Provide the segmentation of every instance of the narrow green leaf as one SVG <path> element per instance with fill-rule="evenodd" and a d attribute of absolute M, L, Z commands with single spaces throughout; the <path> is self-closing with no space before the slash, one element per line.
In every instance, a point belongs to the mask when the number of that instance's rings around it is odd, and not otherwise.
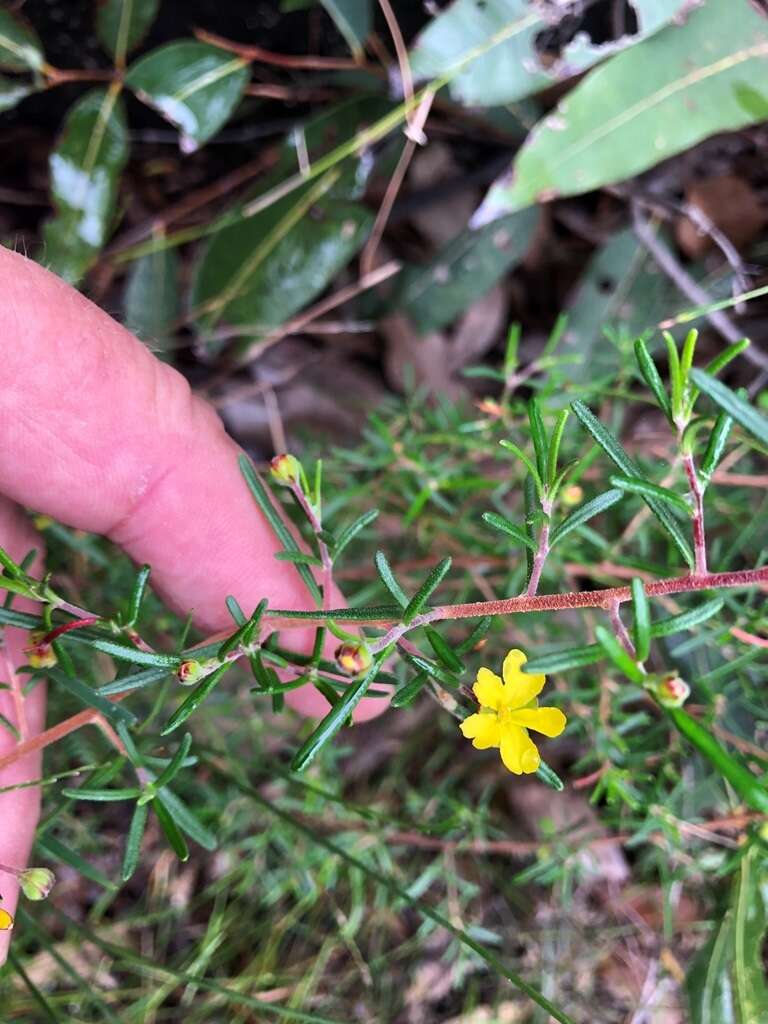
<path fill-rule="evenodd" d="M 721 458 L 734 420 L 726 413 L 721 411 L 718 415 L 709 437 L 707 447 L 704 454 L 699 472 L 699 476 L 704 486 L 708 484 Z"/>
<path fill-rule="evenodd" d="M 659 620 L 651 625 L 651 637 L 660 637 L 672 635 L 683 631 L 692 629 L 716 614 L 722 609 L 724 602 L 723 597 L 718 597 L 690 610 L 668 617 Z"/>
<path fill-rule="evenodd" d="M 635 464 L 617 440 L 582 402 L 578 400 L 570 405 L 582 425 L 612 460 L 626 477 L 642 479 L 642 475 Z M 646 503 L 673 541 L 688 565 L 692 567 L 694 563 L 693 554 L 689 543 L 676 522 L 663 504 L 655 498 L 643 496 Z"/>
<path fill-rule="evenodd" d="M 456 648 L 457 654 L 461 656 L 472 651 L 484 638 L 490 629 L 494 619 L 490 616 L 483 616 L 478 622 L 469 635 Z"/>
<path fill-rule="evenodd" d="M 645 661 L 649 655 L 651 634 L 650 629 L 650 614 L 649 605 L 642 581 L 635 577 L 631 582 L 633 610 L 634 614 L 633 627 L 633 638 L 637 660 L 641 662 Z"/>
<path fill-rule="evenodd" d="M 290 609 L 269 609 L 269 619 L 324 620 L 330 619 L 348 622 L 400 621 L 402 607 L 407 603 L 407 599 L 403 593 L 404 599 L 401 606 L 395 605 L 386 605 L 356 608 L 338 608 L 325 611 L 298 611 Z"/>
<path fill-rule="evenodd" d="M 75 678 L 71 678 L 57 667 L 46 669 L 46 675 L 58 685 L 69 692 L 84 704 L 100 712 L 110 722 L 114 725 L 120 722 L 128 724 L 132 724 L 137 721 L 136 716 L 126 708 L 108 701 L 90 686 Z"/>
<path fill-rule="evenodd" d="M 402 656 L 405 661 L 420 672 L 424 672 L 428 675 L 449 688 L 455 688 L 457 681 L 454 675 L 447 672 L 437 663 L 427 658 L 404 651 Z"/>
<path fill-rule="evenodd" d="M 276 553 L 274 557 L 278 560 L 291 562 L 295 564 L 321 566 L 323 561 L 318 557 L 307 552 L 295 551 L 281 551 Z"/>
<path fill-rule="evenodd" d="M 564 648 L 529 659 L 523 667 L 523 672 L 531 674 L 548 674 L 593 664 L 603 659 L 607 655 L 599 643 L 581 646 Z"/>
<path fill-rule="evenodd" d="M 537 468 L 539 479 L 543 482 L 548 479 L 547 455 L 548 449 L 548 442 L 538 401 L 534 396 L 527 404 L 527 410 L 530 428 L 531 439 L 534 447 Z"/>
<path fill-rule="evenodd" d="M 410 682 L 396 690 L 391 699 L 390 705 L 395 708 L 410 706 L 428 682 L 429 676 L 426 672 L 420 672 Z"/>
<path fill-rule="evenodd" d="M 464 671 L 464 664 L 451 647 L 444 637 L 438 631 L 431 627 L 427 626 L 425 632 L 428 641 L 439 661 L 449 670 L 455 673 L 459 673 Z"/>
<path fill-rule="evenodd" d="M 560 447 L 564 430 L 569 414 L 569 409 L 563 409 L 558 414 L 550 440 L 547 455 L 547 459 L 546 478 L 551 498 L 558 476 L 557 466 Z"/>
<path fill-rule="evenodd" d="M 685 498 L 670 489 L 655 484 L 642 478 L 619 475 L 610 475 L 610 482 L 612 486 L 621 490 L 640 495 L 644 498 L 648 497 L 668 504 L 690 517 L 691 508 Z"/>
<path fill-rule="evenodd" d="M 162 830 L 171 848 L 179 860 L 185 863 L 189 858 L 189 850 L 185 839 L 168 809 L 158 800 L 154 800 L 152 806 Z"/>
<path fill-rule="evenodd" d="M 35 846 L 36 851 L 51 860 L 68 865 L 78 874 L 88 879 L 108 891 L 114 891 L 118 888 L 115 883 L 73 850 L 49 834 L 45 833 L 37 839 Z"/>
<path fill-rule="evenodd" d="M 181 799 L 175 795 L 171 789 L 166 786 L 158 792 L 153 804 L 162 803 L 169 812 L 180 829 L 186 833 L 192 840 L 208 851 L 214 851 L 217 846 L 217 838 L 211 831 L 201 824 L 197 818 Z"/>
<path fill-rule="evenodd" d="M 239 603 L 234 596 L 228 595 L 225 601 L 228 610 L 234 621 L 239 628 L 246 624 L 247 619 Z"/>
<path fill-rule="evenodd" d="M 670 424 L 674 423 L 671 404 L 661 377 L 655 363 L 648 350 L 645 341 L 639 337 L 634 344 L 635 355 L 642 375 L 647 385 L 654 396 L 659 407 L 663 412 Z"/>
<path fill-rule="evenodd" d="M 76 800 L 83 800 L 95 802 L 117 802 L 137 799 L 141 794 L 141 788 L 135 787 L 116 789 L 94 789 L 82 787 L 73 789 L 67 788 L 62 789 L 63 795 Z"/>
<path fill-rule="evenodd" d="M 130 627 L 134 626 L 138 620 L 142 603 L 146 590 L 151 571 L 151 566 L 144 564 L 139 570 L 134 585 L 129 602 L 128 611 L 128 618 L 126 624 Z"/>
<path fill-rule="evenodd" d="M 595 629 L 595 635 L 599 644 L 614 664 L 628 679 L 640 685 L 645 682 L 645 675 L 634 660 L 627 652 L 613 633 L 604 626 L 598 625 Z"/>
<path fill-rule="evenodd" d="M 427 578 L 405 608 L 402 618 L 403 623 L 410 624 L 421 611 L 426 603 L 450 570 L 452 561 L 449 556 L 444 558 L 432 569 Z"/>
<path fill-rule="evenodd" d="M 691 372 L 692 378 L 701 391 L 709 397 L 726 413 L 763 444 L 768 446 L 768 419 L 758 412 L 754 407 L 734 393 L 731 389 L 705 372 L 694 368 Z"/>
<path fill-rule="evenodd" d="M 502 440 L 498 443 L 506 449 L 513 453 L 516 457 L 522 461 L 528 470 L 535 484 L 538 497 L 541 499 L 543 490 L 543 483 L 536 466 L 526 453 L 522 451 L 519 447 L 509 440 Z"/>
<path fill-rule="evenodd" d="M 612 489 L 592 499 L 576 509 L 552 531 L 550 542 L 550 549 L 571 532 L 618 502 L 623 496 L 621 490 Z"/>
<path fill-rule="evenodd" d="M 29 993 L 33 1004 L 36 1005 L 38 1011 L 35 1015 L 35 1020 L 40 1022 L 46 1021 L 59 1024 L 65 1020 L 59 1014 L 56 1008 L 30 977 L 12 949 L 8 951 L 8 961 Z"/>
<path fill-rule="evenodd" d="M 351 524 L 342 530 L 339 534 L 334 547 L 334 559 L 337 559 L 350 542 L 364 529 L 379 516 L 379 509 L 370 509 L 359 517 Z"/>
<path fill-rule="evenodd" d="M 689 971 L 686 982 L 691 1012 L 691 1024 L 746 1024 L 768 1020 L 768 994 L 763 957 L 768 927 L 768 865 L 763 846 L 758 842 L 752 841 L 739 859 L 733 878 L 729 905 L 717 914 L 712 938 L 697 955 Z"/>
<path fill-rule="evenodd" d="M 122 880 L 126 882 L 131 878 L 137 867 L 149 809 L 147 804 L 136 804 L 126 838 L 121 871 Z"/>
<path fill-rule="evenodd" d="M 374 560 L 377 571 L 383 583 L 391 595 L 403 609 L 408 606 L 408 597 L 402 589 L 397 581 L 386 557 L 383 551 L 380 550 L 376 552 Z"/>
<path fill-rule="evenodd" d="M 297 752 L 291 763 L 291 770 L 297 772 L 304 771 L 319 752 L 336 734 L 370 687 L 394 645 L 390 644 L 375 656 L 369 669 L 364 675 L 349 686 L 341 699 L 319 724 Z"/>
<path fill-rule="evenodd" d="M 66 643 L 81 643 L 109 655 L 117 660 L 128 662 L 134 664 L 166 668 L 172 670 L 177 669 L 181 661 L 179 656 L 150 651 L 146 651 L 122 642 L 99 637 L 87 636 L 80 631 L 66 634 Z"/>
<path fill-rule="evenodd" d="M 716 376 L 719 372 L 746 349 L 750 344 L 749 338 L 744 338 L 729 345 L 706 365 L 704 372 L 712 376 Z"/>
<path fill-rule="evenodd" d="M 96 691 L 100 696 L 105 697 L 138 689 L 160 682 L 168 676 L 170 669 L 150 668 L 143 671 L 130 673 L 116 678 L 111 682 L 99 687 Z"/>
<path fill-rule="evenodd" d="M 536 513 L 540 512 L 540 507 L 536 484 L 534 476 L 529 472 L 524 481 L 523 490 L 525 517 L 525 529 L 530 541 L 525 550 L 526 560 L 526 587 L 529 583 L 533 571 L 535 552 L 538 546 L 536 540 L 536 531 L 534 526 Z"/>
<path fill-rule="evenodd" d="M 0 564 L 11 577 L 16 578 L 24 574 L 21 568 L 1 546 L 0 548 Z"/>
<path fill-rule="evenodd" d="M 192 740 L 191 734 L 185 733 L 177 750 L 167 766 L 153 783 L 156 789 L 160 790 L 171 782 L 182 768 L 191 746 Z"/>
<path fill-rule="evenodd" d="M 547 763 L 542 760 L 537 769 L 536 774 L 539 779 L 557 792 L 562 792 L 564 789 L 564 784 L 561 778 L 557 774 Z"/>
<path fill-rule="evenodd" d="M 747 769 L 741 760 L 727 751 L 705 727 L 681 708 L 664 708 L 680 733 L 707 758 L 721 776 L 729 782 L 740 797 L 751 809 L 768 815 L 768 791 L 763 783 Z"/>
<path fill-rule="evenodd" d="M 239 466 L 248 486 L 262 513 L 267 520 L 275 535 L 282 544 L 285 550 L 297 552 L 300 550 L 291 532 L 286 525 L 273 503 L 248 457 L 242 454 L 239 459 Z M 322 595 L 316 582 L 308 568 L 304 565 L 297 565 L 297 571 L 318 605 L 322 605 Z"/>
<path fill-rule="evenodd" d="M 534 552 L 536 551 L 536 543 L 524 530 L 518 527 L 505 517 L 495 512 L 486 512 L 482 514 L 482 519 L 490 525 L 511 537 L 518 542 Z"/>
<path fill-rule="evenodd" d="M 189 718 L 209 695 L 218 684 L 225 673 L 232 666 L 232 662 L 226 662 L 204 679 L 194 688 L 171 716 L 161 730 L 161 736 L 168 735 Z"/>

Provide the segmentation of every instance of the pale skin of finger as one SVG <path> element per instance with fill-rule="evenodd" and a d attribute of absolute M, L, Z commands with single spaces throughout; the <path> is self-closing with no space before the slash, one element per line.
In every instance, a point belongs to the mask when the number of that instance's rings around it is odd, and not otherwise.
<path fill-rule="evenodd" d="M 26 866 L 39 814 L 40 794 L 35 787 L 0 793 L 0 863 L 17 869 Z M 21 560 L 32 547 L 40 551 L 40 538 L 36 536 L 22 512 L 10 502 L 0 496 L 0 543 L 15 559 Z M 27 661 L 22 649 L 28 641 L 23 631 L 7 626 L 0 655 L 0 681 L 9 683 L 9 671 Z M 19 760 L 0 773 L 0 789 L 40 778 L 40 753 L 33 753 Z M 24 701 L 23 717 L 29 736 L 40 732 L 44 726 L 45 686 L 40 683 Z M 0 872 L 0 907 L 13 915 L 17 903 L 19 887 L 15 877 Z M 9 721 L 18 726 L 18 708 L 11 694 L 4 690 L 0 694 L 0 711 Z M 7 729 L 0 727 L 0 757 L 14 749 L 15 740 Z M 5 962 L 12 932 L 2 930 L 0 934 L 0 964 Z M 17 610 L 34 611 L 34 605 L 17 600 L 13 605 Z M 23 684 L 29 678 L 21 673 L 15 678 Z"/>
<path fill-rule="evenodd" d="M 247 612 L 266 596 L 272 608 L 307 609 L 313 605 L 295 569 L 275 560 L 276 542 L 245 486 L 238 467 L 239 450 L 211 408 L 191 394 L 185 378 L 153 357 L 146 347 L 92 303 L 37 264 L 0 246 L 0 544 L 20 559 L 36 542 L 25 516 L 8 498 L 71 526 L 110 537 L 138 562 L 152 565 L 152 586 L 172 606 L 184 614 L 191 610 L 203 631 L 214 633 L 232 627 L 224 599 L 232 593 Z M 39 793 L 33 788 L 0 795 L 0 862 L 20 868 L 26 864 L 39 812 Z M 30 755 L 0 772 L 0 788 L 40 777 L 40 755 Z M 325 714 L 328 704 L 314 689 L 306 687 L 286 699 L 303 714 Z M 30 736 L 44 728 L 44 692 L 41 686 L 25 702 L 27 729 Z M 13 913 L 19 887 L 12 877 L 0 875 L 1 907 Z M 355 711 L 356 721 L 372 718 L 385 709 L 385 702 L 365 699 Z M 21 665 L 26 636 L 8 629 L 8 654 Z M 313 632 L 293 629 L 290 642 L 301 649 L 311 647 Z M 0 690 L 0 710 L 15 722 L 16 705 Z M 15 740 L 0 729 L 0 756 L 10 751 Z M 5 958 L 11 932 L 0 932 L 0 964 Z"/>
<path fill-rule="evenodd" d="M 232 593 L 247 612 L 266 596 L 273 608 L 306 609 L 313 605 L 294 567 L 275 561 L 276 541 L 245 487 L 237 462 L 240 451 L 209 406 L 191 394 L 185 378 L 153 356 L 145 346 L 93 304 L 49 272 L 20 255 L 0 247 L 0 438 L 0 493 L 77 528 L 106 535 L 123 547 L 137 562 L 151 564 L 153 587 L 174 607 L 185 613 L 192 609 L 199 626 L 214 633 L 232 625 L 224 601 Z M 288 697 L 293 706 L 308 714 L 324 714 L 328 705 L 314 689 L 304 688 Z M 385 709 L 382 701 L 366 700 L 357 708 L 356 719 L 371 718 Z"/>

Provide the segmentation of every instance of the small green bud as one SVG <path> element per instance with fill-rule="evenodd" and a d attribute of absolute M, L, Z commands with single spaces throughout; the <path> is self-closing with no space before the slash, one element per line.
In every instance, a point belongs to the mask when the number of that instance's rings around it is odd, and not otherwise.
<path fill-rule="evenodd" d="M 336 662 L 348 673 L 352 675 L 358 675 L 366 671 L 372 663 L 372 654 L 366 645 L 362 643 L 353 643 L 349 642 L 339 646 L 335 653 Z"/>
<path fill-rule="evenodd" d="M 301 477 L 301 467 L 299 461 L 291 454 L 286 453 L 276 456 L 271 460 L 270 469 L 271 476 L 275 481 L 284 486 L 292 486 L 300 483 Z"/>
<path fill-rule="evenodd" d="M 43 642 L 47 634 L 46 630 L 34 630 L 29 633 L 30 645 L 24 649 L 28 663 L 33 669 L 40 669 L 51 668 L 57 664 L 57 657 L 50 643 Z"/>
<path fill-rule="evenodd" d="M 214 658 L 201 661 L 193 660 L 192 659 L 182 662 L 177 671 L 177 678 L 182 685 L 189 686 L 194 685 L 217 668 L 221 662 Z"/>
<path fill-rule="evenodd" d="M 46 899 L 55 884 L 55 874 L 47 868 L 30 868 L 21 872 L 19 876 L 19 882 L 24 895 L 28 900 L 37 901 Z"/>
<path fill-rule="evenodd" d="M 654 692 L 662 706 L 676 708 L 682 706 L 690 695 L 690 686 L 681 678 L 671 673 L 657 681 L 653 687 Z"/>

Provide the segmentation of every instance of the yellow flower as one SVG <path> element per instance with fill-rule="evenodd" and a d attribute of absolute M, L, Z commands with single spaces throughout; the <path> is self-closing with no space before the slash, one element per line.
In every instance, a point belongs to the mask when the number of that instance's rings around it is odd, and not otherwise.
<path fill-rule="evenodd" d="M 14 917 L 4 909 L 0 908 L 0 931 L 12 929 L 14 924 Z"/>
<path fill-rule="evenodd" d="M 481 710 L 461 722 L 460 729 L 465 737 L 470 739 L 476 749 L 499 748 L 504 766 L 514 774 L 536 773 L 541 761 L 540 755 L 527 730 L 532 729 L 549 737 L 559 736 L 565 727 L 566 717 L 558 708 L 538 707 L 537 696 L 545 685 L 546 677 L 542 675 L 524 674 L 522 668 L 528 659 L 522 651 L 515 649 L 509 651 L 504 660 L 501 678 L 486 668 L 479 669 L 473 689 Z"/>

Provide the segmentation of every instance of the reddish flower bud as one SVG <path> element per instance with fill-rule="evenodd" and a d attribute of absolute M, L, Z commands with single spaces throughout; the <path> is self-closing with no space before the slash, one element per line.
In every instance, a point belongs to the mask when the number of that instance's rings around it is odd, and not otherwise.
<path fill-rule="evenodd" d="M 44 642 L 44 639 L 47 634 L 45 630 L 36 630 L 29 633 L 29 638 L 32 644 L 24 649 L 28 663 L 33 669 L 43 669 L 52 667 L 57 664 L 57 657 L 50 643 Z"/>
<path fill-rule="evenodd" d="M 362 644 L 348 642 L 339 646 L 335 653 L 336 661 L 348 674 L 358 675 L 366 671 L 372 663 L 372 657 L 368 647 Z"/>
<path fill-rule="evenodd" d="M 277 456 L 271 460 L 270 468 L 270 472 L 273 479 L 280 484 L 286 486 L 292 486 L 300 483 L 301 475 L 301 467 L 299 461 L 291 454 L 285 453 Z"/>
<path fill-rule="evenodd" d="M 661 704 L 668 707 L 678 707 L 682 706 L 690 694 L 690 687 L 684 680 L 677 676 L 670 675 L 661 679 L 656 686 L 656 694 Z"/>

